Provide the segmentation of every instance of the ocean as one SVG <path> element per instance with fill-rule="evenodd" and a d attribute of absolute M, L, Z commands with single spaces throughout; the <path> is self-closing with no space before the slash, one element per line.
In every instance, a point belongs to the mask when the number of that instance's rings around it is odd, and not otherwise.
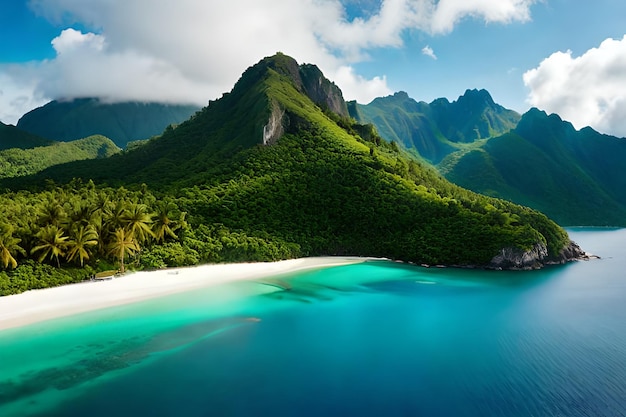
<path fill-rule="evenodd" d="M 626 229 L 568 229 L 572 240 L 603 259 L 577 262 L 536 271 L 493 271 L 429 268 L 379 261 L 320 269 L 255 281 L 242 281 L 49 321 L 0 332 L 0 417 L 148 416 L 503 416 L 626 417 Z"/>

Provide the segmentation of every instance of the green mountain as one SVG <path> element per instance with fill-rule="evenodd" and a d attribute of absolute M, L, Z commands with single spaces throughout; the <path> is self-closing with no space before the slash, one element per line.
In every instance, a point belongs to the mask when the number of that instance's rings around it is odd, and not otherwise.
<path fill-rule="evenodd" d="M 600 134 L 589 128 L 576 131 L 571 124 L 562 120 L 556 115 L 550 116 L 534 108 L 522 116 L 495 103 L 486 90 L 468 90 L 456 101 L 451 103 L 446 99 L 438 99 L 429 104 L 415 101 L 402 92 L 386 97 L 376 99 L 368 105 L 349 104 L 351 116 L 360 121 L 373 123 L 383 137 L 401 144 L 435 166 L 450 181 L 476 192 L 505 199 L 537 209 L 563 225 L 624 226 L 626 221 L 626 180 L 620 173 L 626 150 L 626 140 Z"/>
<path fill-rule="evenodd" d="M 149 188 L 174 201 L 179 209 L 187 213 L 190 229 L 180 243 L 186 248 L 195 251 L 199 260 L 265 260 L 283 257 L 325 255 L 352 255 L 385 257 L 419 263 L 503 267 L 535 267 L 551 261 L 559 262 L 582 254 L 569 240 L 565 231 L 540 213 L 508 202 L 475 194 L 452 184 L 394 144 L 383 140 L 371 125 L 360 124 L 345 116 L 347 108 L 339 90 L 313 65 L 300 65 L 288 56 L 278 54 L 264 59 L 246 71 L 231 91 L 186 121 L 139 146 L 104 160 L 82 161 L 51 168 L 31 177 L 3 181 L 2 186 L 13 188 L 41 184 L 45 178 L 61 184 L 77 177 L 103 185 Z"/>
<path fill-rule="evenodd" d="M 522 117 L 516 128 L 509 133 L 488 140 L 482 147 L 468 152 L 452 154 L 440 164 L 441 171 L 453 182 L 478 192 L 500 197 L 541 210 L 563 225 L 599 225 L 626 226 L 626 178 L 623 174 L 624 161 L 626 157 L 626 140 L 598 133 L 589 127 L 579 131 L 555 114 L 550 115 L 533 108 Z"/>
<path fill-rule="evenodd" d="M 6 125 L 0 122 L 0 150 L 14 148 L 26 149 L 35 147 L 49 145 L 51 141 L 24 131 L 12 125 Z"/>
<path fill-rule="evenodd" d="M 481 140 L 502 134 L 515 127 L 520 118 L 519 114 L 496 104 L 486 90 L 468 90 L 456 101 L 450 102 L 443 97 L 430 103 L 418 102 L 411 98 L 403 91 L 390 96 L 375 99 L 368 105 L 349 103 L 352 117 L 361 122 L 374 124 L 382 137 L 403 145 L 408 149 L 415 149 L 419 155 L 431 163 L 437 164 L 450 153 L 474 147 Z"/>
<path fill-rule="evenodd" d="M 49 167 L 74 161 L 109 157 L 119 152 L 119 148 L 109 139 L 99 135 L 95 135 L 90 137 L 70 142 L 56 142 L 46 146 L 41 146 L 28 149 L 13 148 L 0 150 L 0 178 L 7 178 L 24 176 L 33 174 L 41 171 Z"/>
<path fill-rule="evenodd" d="M 199 109 L 197 106 L 131 102 L 117 103 L 106 103 L 94 98 L 81 98 L 68 101 L 53 101 L 26 114 L 18 121 L 17 127 L 27 132 L 56 141 L 71 141 L 94 135 L 103 135 L 113 140 L 118 147 L 123 148 L 131 141 L 146 139 L 159 134 L 170 124 L 177 124 L 187 119 Z"/>

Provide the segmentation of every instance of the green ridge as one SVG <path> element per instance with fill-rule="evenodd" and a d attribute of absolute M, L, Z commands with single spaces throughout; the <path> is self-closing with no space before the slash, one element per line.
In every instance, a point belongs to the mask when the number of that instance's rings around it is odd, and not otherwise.
<path fill-rule="evenodd" d="M 119 152 L 119 148 L 109 139 L 103 136 L 97 135 L 75 141 L 69 142 L 57 142 L 47 146 L 36 147 L 29 149 L 25 149 L 13 148 L 0 151 L 0 178 L 19 177 L 34 174 L 52 166 L 74 161 L 109 157 Z"/>
<path fill-rule="evenodd" d="M 0 122 L 0 150 L 14 148 L 26 149 L 41 146 L 49 145 L 51 141 L 24 131 L 12 125 L 6 125 Z"/>
<path fill-rule="evenodd" d="M 16 190 L 10 198 L 26 206 L 6 210 L 5 219 L 15 219 L 14 233 L 31 252 L 36 240 L 31 233 L 44 225 L 47 217 L 33 216 L 34 225 L 13 215 L 20 212 L 43 213 L 27 202 L 51 199 L 42 195 L 50 194 L 72 213 L 71 197 L 77 194 L 96 212 L 101 193 L 133 204 L 142 203 L 153 222 L 156 218 L 156 201 L 168 200 L 174 213 L 185 213 L 185 228 L 168 245 L 147 238 L 134 256 L 137 267 L 169 266 L 200 262 L 268 260 L 320 255 L 353 255 L 383 257 L 419 263 L 485 266 L 506 247 L 526 251 L 545 244 L 552 260 L 560 260 L 561 251 L 570 244 L 566 232 L 539 212 L 501 200 L 479 195 L 454 185 L 393 142 L 384 141 L 371 125 L 360 124 L 330 110 L 328 105 L 340 97 L 330 90 L 331 97 L 309 96 L 299 81 L 301 67 L 291 58 L 280 54 L 266 58 L 246 71 L 230 93 L 213 102 L 189 120 L 128 151 L 103 160 L 80 161 L 48 169 L 30 177 L 4 180 L 1 185 Z M 70 184 L 41 194 L 36 191 L 42 183 Z M 104 223 L 111 224 L 115 210 L 108 204 Z M 98 258 L 112 263 L 115 259 L 104 254 Z M 25 186 L 33 191 L 16 191 Z"/>

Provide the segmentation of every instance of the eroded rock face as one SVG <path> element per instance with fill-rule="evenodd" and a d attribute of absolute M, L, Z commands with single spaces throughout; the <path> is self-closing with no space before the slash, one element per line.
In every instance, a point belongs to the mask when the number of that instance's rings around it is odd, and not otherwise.
<path fill-rule="evenodd" d="M 579 260 L 587 260 L 593 257 L 585 252 L 574 242 L 570 241 L 569 245 L 562 249 L 557 257 L 550 257 L 546 246 L 542 243 L 535 244 L 531 250 L 527 251 L 517 248 L 505 248 L 489 262 L 488 268 L 493 269 L 505 269 L 518 270 L 539 269 L 546 265 L 557 264 L 562 264 L 570 261 Z"/>
<path fill-rule="evenodd" d="M 263 129 L 263 145 L 272 145 L 284 134 L 283 120 L 285 112 L 277 103 L 273 103 L 271 113 L 267 123 Z"/>
<path fill-rule="evenodd" d="M 560 251 L 559 256 L 557 259 L 550 260 L 548 263 L 553 263 L 562 264 L 569 261 L 582 259 L 587 260 L 594 256 L 588 254 L 580 248 L 578 244 L 572 241 L 570 241 L 569 245 Z"/>
<path fill-rule="evenodd" d="M 544 243 L 536 243 L 531 250 L 525 251 L 522 249 L 511 247 L 502 249 L 500 253 L 493 258 L 491 260 L 488 266 L 489 268 L 498 269 L 536 269 L 540 268 L 545 264 L 544 260 L 548 259 L 548 250 Z"/>
<path fill-rule="evenodd" d="M 302 87 L 309 98 L 315 103 L 323 108 L 325 107 L 337 114 L 345 117 L 349 117 L 348 108 L 341 91 L 335 84 L 326 78 L 316 65 L 305 64 L 300 67 L 300 74 L 302 82 Z"/>

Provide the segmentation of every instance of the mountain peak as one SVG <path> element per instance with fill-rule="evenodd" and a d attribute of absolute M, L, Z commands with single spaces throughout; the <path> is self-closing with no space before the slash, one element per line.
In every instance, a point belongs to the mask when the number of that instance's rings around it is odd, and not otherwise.
<path fill-rule="evenodd" d="M 467 89 L 463 95 L 458 98 L 457 104 L 462 105 L 468 105 L 474 107 L 484 106 L 485 107 L 491 107 L 496 105 L 492 97 L 488 91 L 484 89 Z"/>
<path fill-rule="evenodd" d="M 256 64 L 248 68 L 236 84 L 233 92 L 249 88 L 257 82 L 265 78 L 270 70 L 271 70 L 287 78 L 293 83 L 297 90 L 306 95 L 317 105 L 323 108 L 328 109 L 344 117 L 349 117 L 348 109 L 342 93 L 339 87 L 325 77 L 322 72 L 316 65 L 310 64 L 299 65 L 297 61 L 293 58 L 278 51 L 275 55 L 264 58 Z"/>
<path fill-rule="evenodd" d="M 576 132 L 576 130 L 570 122 L 564 120 L 557 114 L 548 114 L 544 111 L 533 107 L 524 114 L 515 129 L 516 132 L 523 136 L 529 135 L 536 136 L 536 132 L 543 132 L 545 137 L 553 136 L 563 138 Z"/>

